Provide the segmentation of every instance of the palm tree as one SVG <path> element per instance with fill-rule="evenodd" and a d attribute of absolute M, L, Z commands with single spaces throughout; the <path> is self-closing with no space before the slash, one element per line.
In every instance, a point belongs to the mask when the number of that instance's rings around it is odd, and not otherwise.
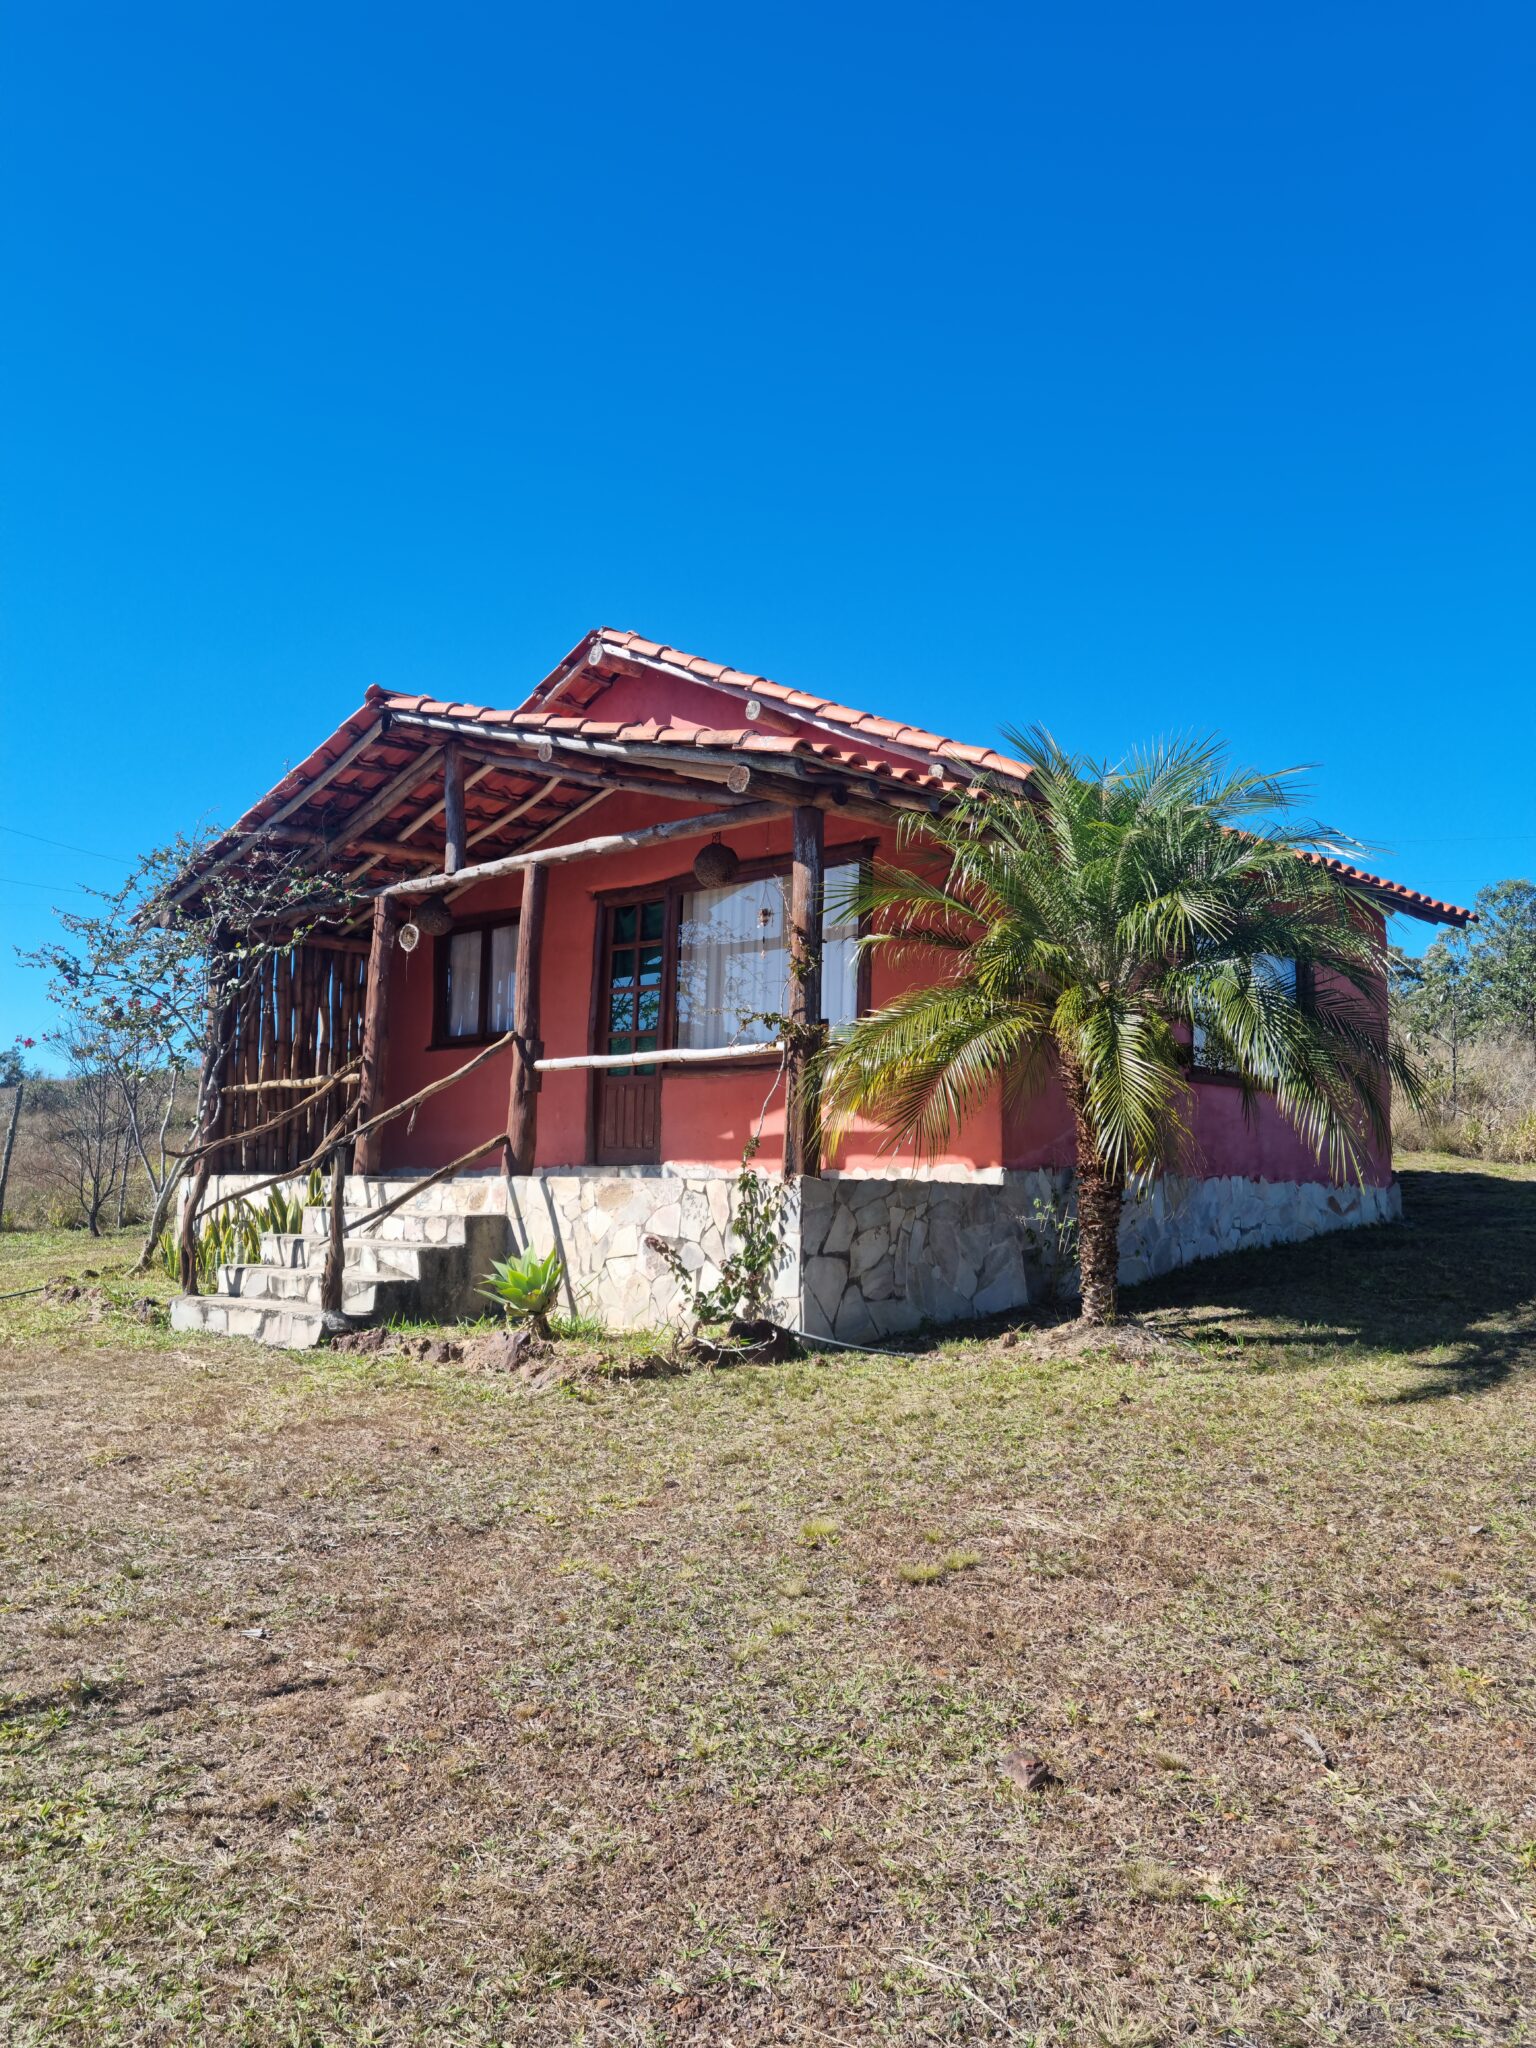
<path fill-rule="evenodd" d="M 1384 955 L 1379 918 L 1327 867 L 1322 849 L 1338 836 L 1294 820 L 1295 774 L 1232 772 L 1215 742 L 1162 745 L 1116 769 L 1065 754 L 1047 733 L 1007 735 L 1031 774 L 1018 794 L 976 785 L 943 813 L 904 826 L 904 841 L 930 853 L 915 871 L 878 865 L 857 889 L 870 947 L 925 963 L 924 981 L 858 1021 L 827 1051 L 819 1085 L 830 1137 L 863 1115 L 921 1154 L 936 1151 L 995 1085 L 1027 1095 L 1056 1075 L 1075 1117 L 1082 1319 L 1100 1325 L 1117 1315 L 1118 1232 L 1125 1190 L 1177 1161 L 1186 1142 L 1192 1041 L 1203 1034 L 1202 1064 L 1228 1070 L 1242 1088 L 1245 1113 L 1268 1095 L 1336 1176 L 1361 1174 L 1371 1143 L 1386 1141 L 1390 1081 L 1416 1094 L 1417 1080 L 1385 1035 Z"/>

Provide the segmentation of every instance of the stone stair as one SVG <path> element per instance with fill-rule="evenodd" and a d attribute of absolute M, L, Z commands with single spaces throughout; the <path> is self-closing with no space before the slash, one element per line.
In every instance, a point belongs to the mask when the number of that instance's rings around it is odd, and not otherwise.
<path fill-rule="evenodd" d="M 348 1230 L 345 1246 L 342 1313 L 347 1327 L 363 1327 L 393 1319 L 451 1322 L 480 1314 L 486 1305 L 478 1292 L 493 1259 L 505 1257 L 510 1243 L 505 1184 L 497 1177 L 468 1176 L 428 1187 L 397 1211 L 353 1236 L 353 1225 L 381 1203 L 407 1191 L 407 1180 L 349 1176 L 344 1187 Z M 264 1233 L 259 1263 L 220 1266 L 214 1292 L 174 1298 L 170 1306 L 171 1327 L 182 1331 L 239 1335 L 289 1349 L 314 1348 L 329 1333 L 320 1295 L 330 1227 L 329 1207 L 305 1209 L 301 1233 Z M 210 1192 L 214 1199 L 233 1199 L 241 1193 L 239 1176 L 227 1176 Z"/>

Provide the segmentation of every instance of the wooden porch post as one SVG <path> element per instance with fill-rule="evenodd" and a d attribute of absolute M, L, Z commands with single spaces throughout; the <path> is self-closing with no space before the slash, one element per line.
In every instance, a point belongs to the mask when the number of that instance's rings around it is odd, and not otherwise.
<path fill-rule="evenodd" d="M 458 744 L 450 744 L 444 748 L 444 803 L 445 845 L 444 872 L 452 875 L 464 864 L 466 852 L 466 838 L 464 764 L 462 749 Z"/>
<path fill-rule="evenodd" d="M 367 965 L 359 1089 L 359 1123 L 365 1122 L 380 1106 L 389 979 L 396 936 L 396 918 L 390 897 L 380 896 L 374 900 L 371 939 Z M 383 1127 L 356 1140 L 353 1170 L 360 1174 L 377 1173 Z"/>
<path fill-rule="evenodd" d="M 785 1175 L 820 1175 L 821 1167 L 818 1115 L 812 1060 L 819 1050 L 825 1031 L 822 989 L 822 920 L 824 893 L 824 813 L 818 808 L 803 805 L 794 810 L 789 916 L 790 930 L 790 1048 L 788 1056 L 784 1164 Z"/>
<path fill-rule="evenodd" d="M 548 867 L 538 863 L 525 871 L 516 947 L 513 1016 L 514 1041 L 506 1150 L 506 1171 L 513 1175 L 525 1175 L 533 1171 L 537 1136 L 537 1093 L 540 1083 L 534 1062 L 543 1055 L 540 1037 L 540 985 L 543 923 L 548 881 Z"/>

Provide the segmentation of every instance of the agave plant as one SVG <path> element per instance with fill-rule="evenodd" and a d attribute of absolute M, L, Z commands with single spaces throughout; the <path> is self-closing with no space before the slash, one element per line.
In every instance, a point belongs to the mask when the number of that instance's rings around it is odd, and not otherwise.
<path fill-rule="evenodd" d="M 546 1338 L 550 1335 L 548 1315 L 557 1298 L 563 1274 L 563 1264 L 557 1251 L 552 1250 L 542 1258 L 530 1250 L 515 1259 L 492 1262 L 491 1274 L 485 1286 L 479 1290 L 484 1297 L 499 1303 L 509 1318 L 526 1323 L 536 1335 Z"/>

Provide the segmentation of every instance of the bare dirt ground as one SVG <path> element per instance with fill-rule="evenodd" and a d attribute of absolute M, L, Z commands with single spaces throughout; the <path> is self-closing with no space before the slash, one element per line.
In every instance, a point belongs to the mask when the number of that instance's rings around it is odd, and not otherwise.
<path fill-rule="evenodd" d="M 998 1331 L 913 1352 L 527 1391 L 431 1360 L 276 1354 L 231 1341 L 188 1342 L 128 1314 L 123 1249 L 59 1239 L 0 1238 L 0 1291 L 100 1267 L 83 1294 L 0 1301 L 0 2041 L 25 2044 L 430 2044 L 1091 2043 L 1520 2043 L 1536 2028 L 1536 1177 L 1432 1164 L 1406 1177 L 1411 1225 L 1195 1267 L 1130 1303 L 1157 1338 L 1105 1353 Z"/>

